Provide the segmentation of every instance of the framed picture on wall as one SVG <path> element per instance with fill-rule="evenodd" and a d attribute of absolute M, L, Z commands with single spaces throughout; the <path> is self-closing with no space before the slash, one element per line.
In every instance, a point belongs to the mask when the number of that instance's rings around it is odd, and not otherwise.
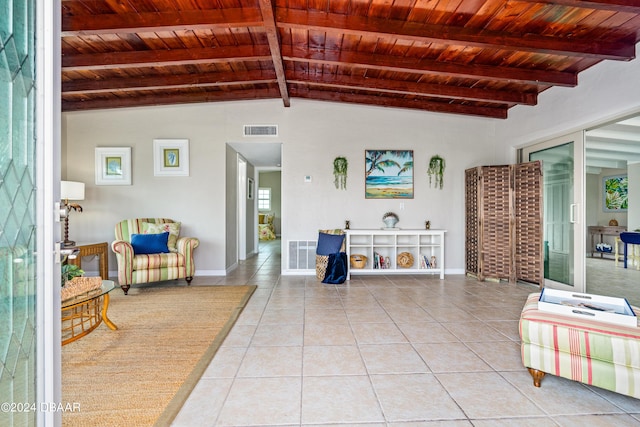
<path fill-rule="evenodd" d="M 603 208 L 604 212 L 625 212 L 628 208 L 628 175 L 618 175 L 616 176 L 603 177 Z"/>
<path fill-rule="evenodd" d="M 414 196 L 413 173 L 413 150 L 365 150 L 365 198 L 370 199 L 412 199 Z"/>
<path fill-rule="evenodd" d="M 95 150 L 95 181 L 96 185 L 131 185 L 131 147 L 97 147 Z"/>
<path fill-rule="evenodd" d="M 189 139 L 156 139 L 153 141 L 154 147 L 154 176 L 189 176 Z"/>

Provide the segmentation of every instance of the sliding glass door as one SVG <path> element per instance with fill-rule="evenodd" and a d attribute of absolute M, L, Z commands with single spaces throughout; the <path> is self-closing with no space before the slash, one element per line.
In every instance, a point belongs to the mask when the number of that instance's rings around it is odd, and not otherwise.
<path fill-rule="evenodd" d="M 584 205 L 583 201 L 584 187 L 584 135 L 582 131 L 566 136 L 525 148 L 523 152 L 523 161 L 542 160 L 544 195 L 544 268 L 545 286 L 552 288 L 585 292 L 584 267 Z"/>
<path fill-rule="evenodd" d="M 60 236 L 60 224 L 55 222 L 55 200 L 59 200 L 60 153 L 59 132 L 60 119 L 59 66 L 59 27 L 61 6 L 58 0 L 0 1 L 0 382 L 0 394 L 3 406 L 0 415 L 0 426 L 40 426 L 61 424 L 61 413 L 47 408 L 60 404 L 60 265 L 54 256 L 55 242 Z"/>
<path fill-rule="evenodd" d="M 37 292 L 36 271 L 37 237 L 36 193 L 37 189 L 35 145 L 36 108 L 35 63 L 35 6 L 33 1 L 6 3 L 0 10 L 0 132 L 2 136 L 0 140 L 0 322 L 2 326 L 0 334 L 0 394 L 3 398 L 3 407 L 0 413 L 0 426 L 36 425 L 36 413 L 30 405 L 37 400 L 37 336 L 36 296 Z"/>

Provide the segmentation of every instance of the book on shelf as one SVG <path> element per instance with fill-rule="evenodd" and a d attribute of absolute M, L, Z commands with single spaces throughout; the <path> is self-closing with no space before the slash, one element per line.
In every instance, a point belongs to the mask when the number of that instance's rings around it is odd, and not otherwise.
<path fill-rule="evenodd" d="M 422 255 L 420 261 L 420 265 L 422 269 L 428 269 L 432 268 L 428 257 L 426 255 Z"/>
<path fill-rule="evenodd" d="M 386 269 L 390 268 L 390 261 L 388 257 L 385 258 L 384 256 L 377 252 L 374 252 L 373 257 L 373 268 L 376 269 Z"/>

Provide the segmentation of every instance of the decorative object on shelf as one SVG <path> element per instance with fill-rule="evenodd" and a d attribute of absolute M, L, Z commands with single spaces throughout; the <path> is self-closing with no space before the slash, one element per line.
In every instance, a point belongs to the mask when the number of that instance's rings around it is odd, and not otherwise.
<path fill-rule="evenodd" d="M 412 199 L 414 196 L 413 181 L 413 150 L 365 150 L 365 198 L 370 199 Z"/>
<path fill-rule="evenodd" d="M 365 255 L 357 254 L 353 254 L 351 255 L 350 256 L 350 262 L 351 268 L 357 269 L 361 269 L 365 267 L 366 266 L 367 258 Z"/>
<path fill-rule="evenodd" d="M 346 189 L 347 179 L 348 160 L 344 157 L 337 157 L 334 159 L 333 166 L 334 182 L 336 189 Z"/>
<path fill-rule="evenodd" d="M 445 169 L 445 160 L 438 155 L 435 155 L 430 158 L 428 169 L 429 181 L 430 187 L 432 183 L 432 178 L 436 177 L 435 178 L 435 187 L 442 189 L 443 187 L 443 177 Z"/>
<path fill-rule="evenodd" d="M 430 229 L 431 225 L 429 220 L 428 219 L 425 223 L 425 229 L 428 230 Z"/>
<path fill-rule="evenodd" d="M 348 229 L 346 230 L 350 229 L 350 220 L 346 220 L 345 223 L 345 229 Z"/>
<path fill-rule="evenodd" d="M 611 253 L 612 251 L 612 246 L 606 243 L 600 243 L 596 244 L 596 251 L 600 252 Z"/>
<path fill-rule="evenodd" d="M 414 258 L 412 254 L 408 252 L 402 252 L 398 254 L 397 259 L 397 263 L 399 267 L 408 268 L 412 267 L 414 263 Z"/>
<path fill-rule="evenodd" d="M 382 219 L 384 223 L 386 228 L 394 228 L 397 223 L 399 222 L 399 218 L 398 217 L 395 213 L 392 212 L 388 212 L 383 215 Z"/>
<path fill-rule="evenodd" d="M 64 215 L 64 246 L 75 246 L 75 241 L 69 240 L 69 216 L 72 209 L 78 212 L 84 211 L 78 203 L 69 203 L 69 200 L 84 200 L 85 194 L 85 185 L 83 182 L 65 181 L 61 181 L 61 196 L 63 203 Z"/>
<path fill-rule="evenodd" d="M 437 268 L 437 261 L 436 256 L 431 256 L 430 261 L 430 268 Z"/>
<path fill-rule="evenodd" d="M 611 219 L 608 224 L 610 226 L 618 226 L 618 221 L 615 219 Z"/>

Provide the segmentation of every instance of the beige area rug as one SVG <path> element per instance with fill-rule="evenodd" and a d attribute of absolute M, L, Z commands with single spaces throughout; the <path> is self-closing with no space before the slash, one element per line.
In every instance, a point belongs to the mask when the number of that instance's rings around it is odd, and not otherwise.
<path fill-rule="evenodd" d="M 127 297 L 118 287 L 112 291 L 107 317 L 119 328 L 113 332 L 104 323 L 87 336 L 62 347 L 62 402 L 80 405 L 80 411 L 63 413 L 63 426 L 136 426 L 169 425 L 201 376 L 252 294 L 256 286 L 183 286 L 171 281 L 167 283 L 132 287 Z"/>

